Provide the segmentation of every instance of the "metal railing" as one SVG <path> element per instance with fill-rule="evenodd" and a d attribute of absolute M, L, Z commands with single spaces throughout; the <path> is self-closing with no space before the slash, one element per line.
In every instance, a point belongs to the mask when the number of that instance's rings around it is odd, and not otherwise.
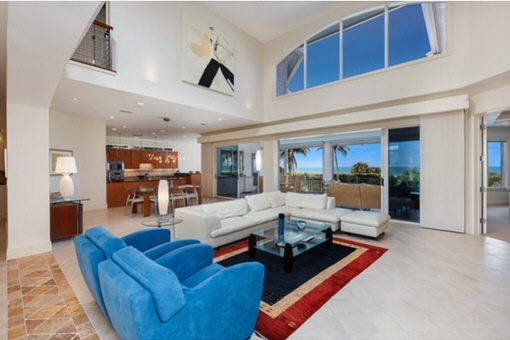
<path fill-rule="evenodd" d="M 99 21 L 94 21 L 77 49 L 71 58 L 72 60 L 109 70 L 112 70 L 112 65 L 110 32 L 114 28 Z"/>

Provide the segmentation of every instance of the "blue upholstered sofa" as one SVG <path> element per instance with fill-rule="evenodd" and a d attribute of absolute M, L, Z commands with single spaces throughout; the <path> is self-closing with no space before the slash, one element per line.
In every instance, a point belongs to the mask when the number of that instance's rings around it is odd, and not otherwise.
<path fill-rule="evenodd" d="M 103 296 L 99 287 L 98 266 L 101 262 L 111 258 L 114 253 L 120 249 L 131 246 L 137 249 L 149 258 L 156 259 L 180 247 L 191 244 L 199 244 L 198 240 L 182 240 L 170 242 L 170 231 L 164 228 L 152 229 L 147 229 L 135 232 L 122 238 L 118 238 L 110 233 L 102 226 L 98 226 L 85 231 L 84 235 L 80 235 L 74 239 L 75 249 L 79 266 L 84 279 L 93 297 L 109 321 L 111 321 L 104 305 Z"/>
<path fill-rule="evenodd" d="M 206 244 L 195 244 L 179 248 L 153 261 L 131 246 L 115 252 L 111 259 L 100 263 L 98 272 L 105 305 L 114 328 L 121 339 L 153 340 L 158 339 L 248 339 L 253 332 L 259 308 L 263 284 L 264 268 L 260 263 L 243 263 L 226 268 L 212 262 L 213 250 L 211 246 Z"/>

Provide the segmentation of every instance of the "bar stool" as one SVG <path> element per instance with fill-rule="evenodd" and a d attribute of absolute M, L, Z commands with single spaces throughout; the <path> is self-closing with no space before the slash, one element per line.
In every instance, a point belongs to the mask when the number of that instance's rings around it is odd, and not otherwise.
<path fill-rule="evenodd" d="M 198 198 L 198 194 L 196 189 L 197 188 L 191 185 L 185 185 L 183 189 L 184 189 L 185 194 L 186 198 L 186 205 L 189 206 L 194 205 L 198 205 L 199 201 Z"/>
<path fill-rule="evenodd" d="M 139 196 L 138 198 L 136 192 L 134 189 L 128 189 L 127 192 L 127 196 L 125 208 L 125 215 L 127 215 L 127 212 L 128 206 L 131 206 L 131 215 L 132 217 L 134 205 L 137 204 L 143 204 L 143 197 Z"/>
<path fill-rule="evenodd" d="M 176 202 L 179 203 L 180 201 L 180 206 L 184 207 L 186 204 L 186 198 L 184 192 L 182 188 L 175 187 L 171 187 L 173 188 L 170 188 L 170 196 L 169 198 L 171 202 L 172 208 L 172 214 L 175 212 Z"/>

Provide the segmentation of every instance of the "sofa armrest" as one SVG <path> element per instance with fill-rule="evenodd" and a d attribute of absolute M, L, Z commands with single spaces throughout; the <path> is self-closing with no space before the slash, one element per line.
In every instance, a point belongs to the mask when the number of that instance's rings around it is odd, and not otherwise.
<path fill-rule="evenodd" d="M 201 243 L 197 240 L 191 239 L 184 239 L 166 243 L 163 244 L 154 248 L 150 249 L 144 253 L 149 259 L 155 260 L 170 252 L 187 245 L 196 244 Z"/>
<path fill-rule="evenodd" d="M 221 223 L 219 218 L 215 215 L 206 213 L 193 209 L 189 208 L 177 208 L 175 211 L 175 217 L 184 221 L 175 225 L 175 239 L 196 239 L 203 243 L 211 243 L 210 240 L 212 239 L 211 234 L 213 231 L 221 228 Z"/>
<path fill-rule="evenodd" d="M 196 272 L 212 264 L 213 254 L 213 247 L 207 244 L 192 244 L 177 249 L 157 259 L 155 262 L 173 271 L 181 282 L 183 281 Z"/>
<path fill-rule="evenodd" d="M 127 246 L 132 246 L 138 250 L 144 252 L 150 249 L 160 245 L 171 241 L 170 230 L 165 228 L 160 228 L 156 229 L 146 229 L 135 232 L 124 237 L 122 239 Z"/>

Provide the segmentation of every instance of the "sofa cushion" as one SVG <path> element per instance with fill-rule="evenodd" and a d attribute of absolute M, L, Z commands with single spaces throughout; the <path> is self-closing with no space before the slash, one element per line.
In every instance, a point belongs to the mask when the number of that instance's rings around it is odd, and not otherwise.
<path fill-rule="evenodd" d="M 103 226 L 97 226 L 99 227 L 92 228 L 85 231 L 85 234 L 88 239 L 102 251 L 106 259 L 110 259 L 115 252 L 120 249 L 127 247 L 124 241 L 108 232 Z"/>
<path fill-rule="evenodd" d="M 326 194 L 302 194 L 298 193 L 288 192 L 286 195 L 286 205 L 291 207 L 306 208 L 313 209 L 322 210 L 326 208 L 327 196 Z"/>
<path fill-rule="evenodd" d="M 222 227 L 211 232 L 211 238 L 215 238 L 230 234 L 240 230 L 252 227 L 256 225 L 256 221 L 255 220 L 243 217 L 239 217 L 235 216 L 237 217 L 232 217 L 220 220 L 221 226 Z"/>
<path fill-rule="evenodd" d="M 387 214 L 378 212 L 362 211 L 355 211 L 350 214 L 345 215 L 341 219 L 342 222 L 347 222 L 360 225 L 374 227 L 378 227 L 388 222 L 392 218 Z"/>
<path fill-rule="evenodd" d="M 250 195 L 245 197 L 246 200 L 249 207 L 251 211 L 257 211 L 267 209 L 271 207 L 271 203 L 268 197 L 265 193 L 261 193 L 263 194 Z"/>
<path fill-rule="evenodd" d="M 251 211 L 242 217 L 254 220 L 256 224 L 261 224 L 274 220 L 276 225 L 276 221 L 278 218 L 279 211 L 278 211 L 274 209 L 265 209 L 267 210 L 257 211 Z"/>
<path fill-rule="evenodd" d="M 232 201 L 207 204 L 201 206 L 203 212 L 216 215 L 219 219 L 223 219 L 236 216 L 242 216 L 248 212 L 248 206 L 246 200 L 242 199 L 233 200 Z"/>
<path fill-rule="evenodd" d="M 301 207 L 300 197 L 302 194 L 293 193 L 291 192 L 287 192 L 285 195 L 286 205 L 290 207 L 299 208 Z"/>
<path fill-rule="evenodd" d="M 186 303 L 184 295 L 179 281 L 176 275 L 170 270 L 162 266 L 151 260 L 133 247 L 127 247 L 115 253 L 112 258 L 114 262 L 151 294 L 153 299 L 154 305 L 159 318 L 162 322 L 166 322 L 176 313 L 183 308 Z"/>
<path fill-rule="evenodd" d="M 280 207 L 281 206 L 285 205 L 285 196 L 282 192 L 278 191 L 274 191 L 276 192 L 272 192 L 266 193 L 267 197 L 269 200 L 272 208 Z"/>
<path fill-rule="evenodd" d="M 328 209 L 326 210 L 308 209 L 307 208 L 296 210 L 291 212 L 292 218 L 305 219 L 327 223 L 338 223 L 344 215 L 352 213 L 352 210 L 342 208 Z"/>

